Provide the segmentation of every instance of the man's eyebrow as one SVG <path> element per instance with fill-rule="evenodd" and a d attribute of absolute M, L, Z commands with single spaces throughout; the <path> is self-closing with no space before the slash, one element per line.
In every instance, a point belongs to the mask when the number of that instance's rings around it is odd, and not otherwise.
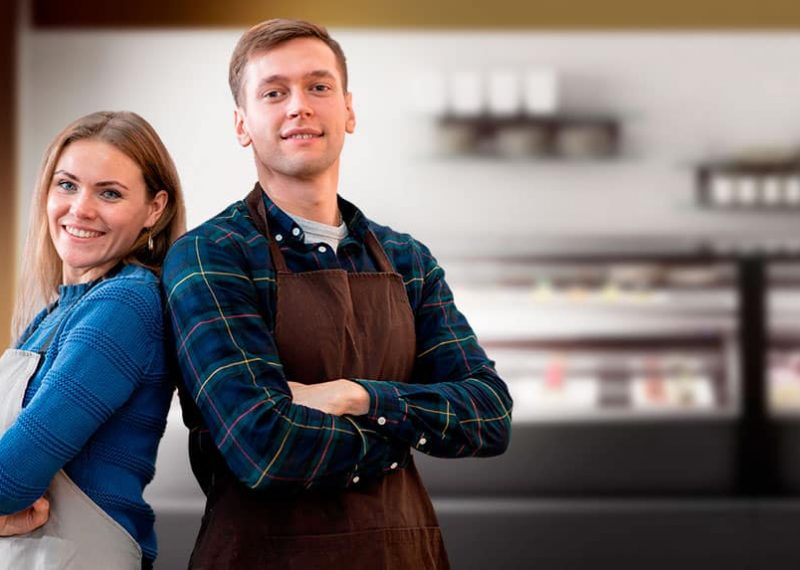
<path fill-rule="evenodd" d="M 263 78 L 259 81 L 259 85 L 263 86 L 264 85 L 271 83 L 286 81 L 287 77 L 282 75 L 274 74 Z"/>
<path fill-rule="evenodd" d="M 288 80 L 287 76 L 279 74 L 274 74 L 263 78 L 259 81 L 259 85 L 261 86 L 272 83 L 284 82 Z M 335 75 L 331 71 L 323 69 L 311 71 L 305 74 L 305 77 L 322 78 L 335 78 Z"/>
<path fill-rule="evenodd" d="M 316 70 L 312 71 L 307 74 L 308 77 L 327 78 L 333 78 L 335 77 L 333 73 L 327 70 L 322 69 L 320 70 Z"/>

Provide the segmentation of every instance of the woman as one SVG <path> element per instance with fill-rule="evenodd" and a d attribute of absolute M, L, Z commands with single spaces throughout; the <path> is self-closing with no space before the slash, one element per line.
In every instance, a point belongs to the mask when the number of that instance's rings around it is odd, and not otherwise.
<path fill-rule="evenodd" d="M 162 304 L 157 275 L 169 245 L 185 230 L 184 209 L 179 180 L 172 160 L 153 128 L 138 115 L 126 112 L 98 112 L 76 120 L 56 137 L 45 156 L 33 201 L 22 282 L 18 292 L 14 323 L 18 339 L 15 349 L 7 350 L 0 363 L 0 515 L 0 568 L 134 569 L 151 567 L 156 555 L 153 512 L 141 494 L 153 477 L 157 447 L 164 430 L 172 392 L 163 337 Z"/>

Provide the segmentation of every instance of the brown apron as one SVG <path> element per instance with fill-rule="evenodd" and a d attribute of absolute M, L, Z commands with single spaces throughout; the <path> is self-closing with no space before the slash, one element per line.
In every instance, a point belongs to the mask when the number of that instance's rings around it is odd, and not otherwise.
<path fill-rule="evenodd" d="M 364 481 L 342 491 L 307 490 L 298 494 L 252 490 L 239 483 L 221 461 L 216 462 L 205 514 L 190 566 L 197 569 L 280 569 L 417 570 L 450 568 L 433 506 L 409 454 L 397 460 L 403 463 L 379 481 Z M 275 241 L 270 238 L 261 190 L 259 185 L 245 199 L 255 224 L 268 241 L 277 276 L 277 308 L 275 339 L 287 379 L 312 384 L 340 378 L 364 378 L 409 381 L 415 358 L 416 343 L 414 321 L 401 276 L 395 271 L 371 230 L 365 242 L 380 271 L 375 273 L 349 273 L 341 269 L 291 273 Z"/>

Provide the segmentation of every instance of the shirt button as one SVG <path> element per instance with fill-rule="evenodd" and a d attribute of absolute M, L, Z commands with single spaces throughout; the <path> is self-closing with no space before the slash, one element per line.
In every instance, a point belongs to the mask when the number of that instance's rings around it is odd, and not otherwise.
<path fill-rule="evenodd" d="M 352 482 L 353 484 L 357 484 L 360 480 L 360 477 L 357 475 L 353 477 Z"/>
<path fill-rule="evenodd" d="M 296 227 L 292 229 L 292 234 L 293 236 L 297 236 L 300 234 L 301 230 L 297 227 Z"/>
<path fill-rule="evenodd" d="M 382 426 L 386 424 L 386 420 L 387 421 L 385 417 L 382 416 L 377 419 L 377 423 Z"/>
<path fill-rule="evenodd" d="M 393 462 L 390 466 L 391 471 L 392 470 L 394 470 L 398 467 L 398 463 L 397 462 Z"/>
<path fill-rule="evenodd" d="M 277 242 L 281 242 L 283 239 L 283 238 L 282 234 L 277 234 L 275 235 L 275 239 Z"/>
<path fill-rule="evenodd" d="M 325 253 L 327 250 L 328 249 L 324 246 L 322 245 L 318 247 L 318 251 L 321 253 Z"/>
<path fill-rule="evenodd" d="M 427 442 L 427 438 L 426 440 L 425 436 L 421 436 L 418 442 L 418 446 L 424 446 Z"/>

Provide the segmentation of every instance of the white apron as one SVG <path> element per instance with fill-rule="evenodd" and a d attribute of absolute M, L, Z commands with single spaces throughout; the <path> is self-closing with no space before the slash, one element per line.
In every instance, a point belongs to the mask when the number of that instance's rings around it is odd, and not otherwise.
<path fill-rule="evenodd" d="M 45 495 L 50 501 L 49 519 L 45 525 L 28 534 L 10 537 L 0 537 L 0 568 L 34 570 L 141 570 L 142 549 L 126 530 L 99 507 L 70 479 L 62 469 L 56 474 Z M 7 349 L 0 359 L 0 434 L 5 433 L 20 412 L 27 385 L 37 369 L 41 354 L 17 349 Z"/>

